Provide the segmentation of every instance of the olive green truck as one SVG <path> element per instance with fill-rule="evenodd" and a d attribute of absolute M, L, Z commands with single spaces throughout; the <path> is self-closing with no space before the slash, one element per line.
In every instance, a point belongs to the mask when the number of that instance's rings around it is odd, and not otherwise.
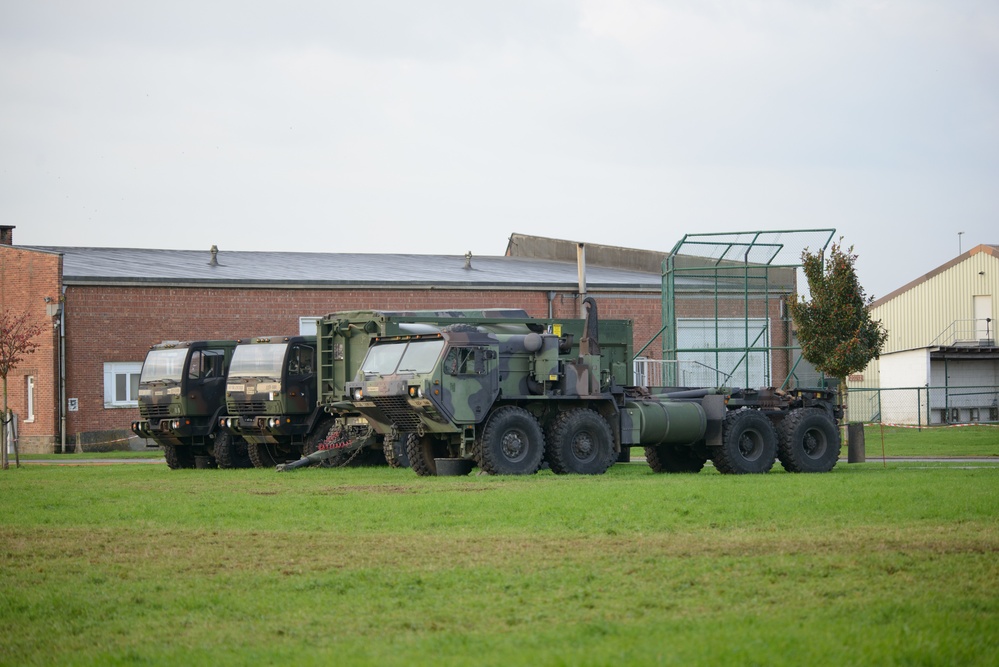
<path fill-rule="evenodd" d="M 836 464 L 841 444 L 837 422 L 842 416 L 833 391 L 819 388 L 794 390 L 675 387 L 655 390 L 631 385 L 630 353 L 618 360 L 604 343 L 605 327 L 599 322 L 595 300 L 586 298 L 587 317 L 578 343 L 568 341 L 564 331 L 502 322 L 458 323 L 428 327 L 426 331 L 374 335 L 364 341 L 365 355 L 355 379 L 346 383 L 347 401 L 320 391 L 330 410 L 351 411 L 364 417 L 368 425 L 387 441 L 404 439 L 411 467 L 420 475 L 467 473 L 475 464 L 489 474 L 533 474 L 546 462 L 554 473 L 601 474 L 634 447 L 643 447 L 648 464 L 657 472 L 699 472 L 709 459 L 721 473 L 767 472 L 778 458 L 790 472 L 826 472 Z"/>

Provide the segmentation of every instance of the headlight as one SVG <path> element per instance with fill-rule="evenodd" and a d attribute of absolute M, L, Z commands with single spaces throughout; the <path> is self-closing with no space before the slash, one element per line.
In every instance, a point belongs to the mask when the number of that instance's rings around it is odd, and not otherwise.
<path fill-rule="evenodd" d="M 363 397 L 363 392 L 361 388 L 355 388 L 352 392 L 352 396 L 353 400 L 359 400 Z"/>
<path fill-rule="evenodd" d="M 412 398 L 423 398 L 423 393 L 421 387 L 411 386 L 408 390 L 409 396 Z"/>

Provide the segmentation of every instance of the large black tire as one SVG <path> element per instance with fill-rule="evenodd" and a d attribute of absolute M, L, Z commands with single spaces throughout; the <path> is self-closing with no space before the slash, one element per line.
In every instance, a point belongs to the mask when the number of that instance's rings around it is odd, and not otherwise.
<path fill-rule="evenodd" d="M 326 418 L 321 420 L 314 430 L 307 436 L 303 445 L 303 456 L 308 456 L 318 451 L 319 447 L 326 439 L 330 433 L 336 426 L 336 422 L 334 418 Z M 343 452 L 336 452 L 329 458 L 325 459 L 317 464 L 318 467 L 341 467 L 348 459 L 350 455 Z"/>
<path fill-rule="evenodd" d="M 430 435 L 421 436 L 415 433 L 409 433 L 405 445 L 411 468 L 420 476 L 436 476 L 437 472 L 435 458 L 444 458 L 448 456 L 447 447 L 442 441 Z"/>
<path fill-rule="evenodd" d="M 839 429 L 832 417 L 824 410 L 816 408 L 806 408 L 793 411 L 784 418 L 778 429 L 778 456 L 784 469 L 790 472 L 827 472 L 833 469 L 839 458 L 841 446 Z"/>
<path fill-rule="evenodd" d="M 409 458 L 406 445 L 408 438 L 404 433 L 401 437 L 393 438 L 387 435 L 383 440 L 383 451 L 387 465 L 392 468 L 405 468 L 410 467 Z"/>
<path fill-rule="evenodd" d="M 545 455 L 551 470 L 557 474 L 603 474 L 616 460 L 618 456 L 610 426 L 598 412 L 584 408 L 577 408 L 559 413 L 549 427 L 546 440 Z"/>
<path fill-rule="evenodd" d="M 191 468 L 195 468 L 195 455 L 190 446 L 178 446 L 166 444 L 162 445 L 166 462 L 169 468 L 173 470 L 180 469 Z"/>
<path fill-rule="evenodd" d="M 703 468 L 708 458 L 692 445 L 661 444 L 654 446 L 646 446 L 644 449 L 647 462 L 651 469 L 657 473 L 699 473 Z"/>
<path fill-rule="evenodd" d="M 215 434 L 213 453 L 219 468 L 227 469 L 238 468 L 249 468 L 253 466 L 249 456 L 246 442 L 240 437 L 234 437 L 227 431 L 222 430 Z"/>
<path fill-rule="evenodd" d="M 719 472 L 727 474 L 764 473 L 770 470 L 776 460 L 777 434 L 768 417 L 758 411 L 750 409 L 742 409 L 728 414 L 723 425 L 722 445 L 710 447 L 712 463 Z"/>
<path fill-rule="evenodd" d="M 534 474 L 539 470 L 544 455 L 545 443 L 541 427 L 536 418 L 525 409 L 514 406 L 504 406 L 496 410 L 488 417 L 480 439 L 478 455 L 480 469 L 489 474 L 505 475 L 526 474 Z"/>
<path fill-rule="evenodd" d="M 267 444 L 249 443 L 247 445 L 249 457 L 256 468 L 274 468 L 280 463 L 284 463 L 283 456 L 280 461 L 274 448 Z"/>

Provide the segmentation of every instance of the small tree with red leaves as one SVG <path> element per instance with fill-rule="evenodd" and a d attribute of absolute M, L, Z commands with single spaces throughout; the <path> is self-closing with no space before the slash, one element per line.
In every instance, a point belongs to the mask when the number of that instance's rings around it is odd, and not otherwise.
<path fill-rule="evenodd" d="M 6 309 L 0 315 L 0 375 L 3 385 L 3 410 L 0 422 L 0 459 L 4 470 L 10 469 L 7 451 L 7 431 L 9 422 L 8 399 L 8 374 L 29 354 L 40 346 L 32 340 L 44 330 L 41 326 L 31 323 L 26 312 L 16 314 Z"/>
<path fill-rule="evenodd" d="M 800 298 L 790 304 L 790 313 L 796 326 L 803 356 L 820 371 L 839 380 L 840 399 L 845 409 L 847 394 L 846 376 L 864 370 L 872 359 L 877 359 L 887 339 L 887 333 L 880 321 L 872 321 L 868 308 L 874 299 L 867 297 L 857 278 L 854 268 L 856 257 L 851 246 L 845 252 L 839 244 L 833 243 L 826 259 L 821 252 L 809 253 L 807 249 L 802 253 L 803 270 L 807 279 L 811 298 L 810 302 Z"/>

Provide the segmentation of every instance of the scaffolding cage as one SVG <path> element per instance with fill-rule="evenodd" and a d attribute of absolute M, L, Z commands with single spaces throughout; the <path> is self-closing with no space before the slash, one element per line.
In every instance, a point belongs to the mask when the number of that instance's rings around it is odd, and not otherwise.
<path fill-rule="evenodd" d="M 676 387 L 693 386 L 762 387 L 789 388 L 823 386 L 823 378 L 802 358 L 787 304 L 799 296 L 799 277 L 804 251 L 825 253 L 835 233 L 834 229 L 796 230 L 687 234 L 676 245 L 662 264 L 662 368 L 656 373 L 648 372 L 649 385 Z M 807 280 L 800 283 L 807 291 Z"/>

